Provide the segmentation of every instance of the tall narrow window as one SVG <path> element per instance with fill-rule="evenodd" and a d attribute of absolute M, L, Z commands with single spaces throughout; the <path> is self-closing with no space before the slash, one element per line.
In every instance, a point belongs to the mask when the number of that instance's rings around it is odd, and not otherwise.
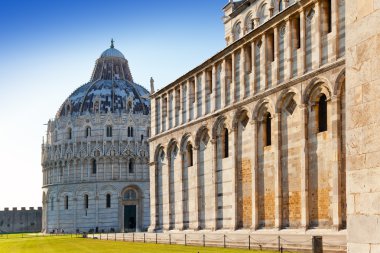
<path fill-rule="evenodd" d="M 229 156 L 229 146 L 228 133 L 228 129 L 226 128 L 224 128 L 223 133 L 223 143 L 224 147 L 223 150 L 224 154 L 223 152 L 223 157 L 226 158 Z"/>
<path fill-rule="evenodd" d="M 187 146 L 187 156 L 188 166 L 193 166 L 193 148 L 191 144 L 189 143 Z"/>
<path fill-rule="evenodd" d="M 129 172 L 130 173 L 134 173 L 134 163 L 133 159 L 130 159 L 128 167 L 129 169 L 128 168 Z"/>
<path fill-rule="evenodd" d="M 322 95 L 319 100 L 318 105 L 318 128 L 319 132 L 327 131 L 327 100 L 325 95 Z"/>
<path fill-rule="evenodd" d="M 265 143 L 266 145 L 264 146 L 270 146 L 271 144 L 271 114 L 268 112 L 266 116 L 265 123 Z"/>
<path fill-rule="evenodd" d="M 273 32 L 269 34 L 268 35 L 268 42 L 267 49 L 268 57 L 268 61 L 269 61 L 273 62 L 275 58 L 275 54 L 274 50 L 275 46 L 274 34 Z"/>
<path fill-rule="evenodd" d="M 69 203 L 68 196 L 65 196 L 64 203 L 64 207 L 67 211 L 69 207 Z"/>
<path fill-rule="evenodd" d="M 86 137 L 90 137 L 91 135 L 91 127 L 87 127 L 86 130 Z"/>
<path fill-rule="evenodd" d="M 322 4 L 322 30 L 323 34 L 326 34 L 331 32 L 332 31 L 332 27 L 331 6 L 331 0 L 323 0 L 321 6 Z"/>
<path fill-rule="evenodd" d="M 84 197 L 84 208 L 87 209 L 89 208 L 89 198 L 87 194 L 85 194 Z"/>
<path fill-rule="evenodd" d="M 107 126 L 106 131 L 106 136 L 108 137 L 112 137 L 112 126 Z"/>
<path fill-rule="evenodd" d="M 68 139 L 71 140 L 72 138 L 72 129 L 70 128 L 68 128 L 67 133 Z"/>
<path fill-rule="evenodd" d="M 141 141 L 143 141 L 144 137 L 144 135 L 141 135 Z"/>
<path fill-rule="evenodd" d="M 92 174 L 96 174 L 97 172 L 97 164 L 95 159 L 93 159 L 92 162 L 91 166 L 92 164 Z"/>
<path fill-rule="evenodd" d="M 284 1 L 280 0 L 278 4 L 278 8 L 279 12 L 283 11 L 283 2 Z"/>
<path fill-rule="evenodd" d="M 106 208 L 111 208 L 111 196 L 112 195 L 108 194 L 106 196 Z"/>
<path fill-rule="evenodd" d="M 297 49 L 299 49 L 301 46 L 301 37 L 300 20 L 300 16 L 299 16 L 295 18 L 293 22 L 294 26 L 294 44 L 293 46 Z"/>

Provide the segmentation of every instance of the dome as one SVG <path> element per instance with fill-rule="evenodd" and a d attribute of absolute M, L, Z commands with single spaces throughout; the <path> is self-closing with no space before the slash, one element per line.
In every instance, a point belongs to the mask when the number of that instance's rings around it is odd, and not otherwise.
<path fill-rule="evenodd" d="M 128 62 L 120 51 L 114 48 L 112 39 L 110 48 L 104 51 L 96 62 L 92 76 L 91 81 L 83 85 L 73 92 L 63 103 L 56 116 L 58 117 L 82 115 L 92 113 L 124 113 L 122 112 L 148 115 L 150 112 L 150 106 L 149 93 L 143 86 L 134 83 L 129 67 Z"/>
<path fill-rule="evenodd" d="M 112 47 L 108 49 L 103 52 L 100 57 L 102 58 L 109 57 L 116 57 L 125 59 L 124 55 L 118 50 L 114 48 L 113 49 Z"/>

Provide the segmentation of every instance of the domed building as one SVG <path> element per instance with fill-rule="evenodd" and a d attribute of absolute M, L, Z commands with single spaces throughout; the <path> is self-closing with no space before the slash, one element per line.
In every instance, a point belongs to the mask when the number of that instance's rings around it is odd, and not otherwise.
<path fill-rule="evenodd" d="M 42 146 L 43 188 L 43 232 L 62 231 L 66 232 L 111 231 L 144 231 L 149 225 L 149 169 L 148 165 L 149 155 L 148 141 L 150 121 L 150 107 L 149 92 L 143 87 L 134 83 L 127 60 L 121 52 L 115 49 L 112 40 L 110 48 L 104 51 L 96 62 L 90 81 L 77 89 L 63 102 L 54 119 L 48 122 L 46 141 Z"/>

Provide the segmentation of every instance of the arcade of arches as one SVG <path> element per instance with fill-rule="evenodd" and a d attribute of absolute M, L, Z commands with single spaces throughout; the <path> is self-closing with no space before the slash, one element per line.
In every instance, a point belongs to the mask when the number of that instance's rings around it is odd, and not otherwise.
<path fill-rule="evenodd" d="M 264 98 L 233 107 L 218 114 L 179 129 L 151 139 L 151 151 L 152 156 L 150 165 L 151 187 L 151 231 L 192 229 L 197 230 L 283 228 L 322 228 L 343 229 L 346 225 L 345 173 L 344 126 L 345 119 L 344 76 L 344 69 L 340 67 L 340 71 L 327 71 L 321 75 L 308 79 L 289 88 L 285 88 Z"/>

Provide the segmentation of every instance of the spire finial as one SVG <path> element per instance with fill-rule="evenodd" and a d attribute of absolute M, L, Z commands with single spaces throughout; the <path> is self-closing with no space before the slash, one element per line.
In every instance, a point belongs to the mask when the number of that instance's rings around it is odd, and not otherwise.
<path fill-rule="evenodd" d="M 111 41 L 111 45 L 110 48 L 114 48 L 114 41 L 112 37 Z"/>
<path fill-rule="evenodd" d="M 151 76 L 150 81 L 151 89 L 151 93 L 152 95 L 155 91 L 154 84 L 154 80 Z"/>

